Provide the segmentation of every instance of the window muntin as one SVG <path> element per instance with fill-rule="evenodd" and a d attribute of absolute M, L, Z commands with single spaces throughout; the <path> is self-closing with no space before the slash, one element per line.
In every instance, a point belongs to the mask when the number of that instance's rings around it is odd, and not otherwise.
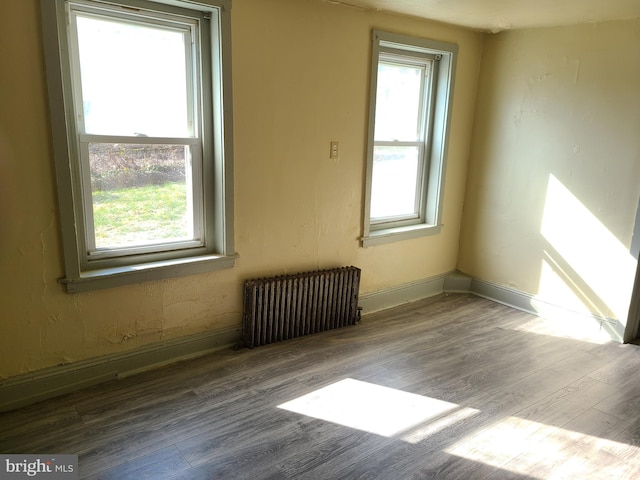
<path fill-rule="evenodd" d="M 365 201 L 365 217 L 362 241 L 363 247 L 395 240 L 436 233 L 440 227 L 442 189 L 444 178 L 451 94 L 455 70 L 456 45 L 374 30 L 367 170 Z"/>
<path fill-rule="evenodd" d="M 232 267 L 235 261 L 233 234 L 233 152 L 230 37 L 230 0 L 208 0 L 207 5 L 177 0 L 41 0 L 42 24 L 66 276 L 62 281 L 69 293 Z M 128 204 L 124 195 L 113 195 L 114 187 L 149 187 Z M 153 185 L 164 185 L 168 179 L 172 187 L 161 196 Z M 154 225 L 145 215 L 164 217 L 169 209 L 171 216 Z M 104 215 L 105 201 L 112 215 Z"/>

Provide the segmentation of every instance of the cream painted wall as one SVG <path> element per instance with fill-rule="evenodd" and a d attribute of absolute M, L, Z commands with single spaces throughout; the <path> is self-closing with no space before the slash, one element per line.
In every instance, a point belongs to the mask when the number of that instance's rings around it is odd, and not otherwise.
<path fill-rule="evenodd" d="M 531 294 L 556 305 L 626 321 L 636 262 L 629 252 L 640 188 L 640 20 L 499 33 L 485 39 L 463 221 L 459 269 L 475 277 Z"/>
<path fill-rule="evenodd" d="M 57 280 L 64 276 L 61 250 L 37 0 L 3 0 L 0 12 L 0 99 L 0 270 L 2 274 L 0 297 L 0 377 L 10 377 L 51 366 L 130 350 L 159 341 L 212 330 L 240 328 L 242 280 L 251 277 L 352 264 L 363 268 L 361 293 L 371 292 L 448 272 L 455 268 L 482 39 L 481 34 L 436 23 L 371 12 L 321 1 L 277 0 L 233 0 L 233 61 L 234 89 L 236 245 L 240 258 L 235 269 L 73 295 L 66 294 Z M 452 129 L 445 189 L 444 227 L 441 235 L 363 249 L 357 239 L 361 235 L 371 34 L 372 27 L 460 44 Z M 340 160 L 329 160 L 329 141 L 340 141 Z"/>

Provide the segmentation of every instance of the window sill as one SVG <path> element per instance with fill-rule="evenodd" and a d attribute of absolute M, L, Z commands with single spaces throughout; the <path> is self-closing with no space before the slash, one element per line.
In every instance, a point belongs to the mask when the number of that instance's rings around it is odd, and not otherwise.
<path fill-rule="evenodd" d="M 81 272 L 78 278 L 65 278 L 60 281 L 66 286 L 67 293 L 74 293 L 139 283 L 143 282 L 214 271 L 233 267 L 238 256 L 237 254 L 224 256 L 220 255 L 208 255 L 146 263 L 142 264 L 119 267 L 99 269 Z"/>
<path fill-rule="evenodd" d="M 371 231 L 368 235 L 361 237 L 361 243 L 362 247 L 366 247 L 399 241 L 437 234 L 440 233 L 442 226 L 438 225 L 420 224 L 421 225 L 416 225 Z"/>

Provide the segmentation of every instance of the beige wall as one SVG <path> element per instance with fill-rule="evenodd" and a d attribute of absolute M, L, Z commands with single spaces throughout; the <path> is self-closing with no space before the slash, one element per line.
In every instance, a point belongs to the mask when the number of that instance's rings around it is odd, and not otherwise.
<path fill-rule="evenodd" d="M 463 221 L 459 269 L 473 276 L 529 293 L 554 304 L 578 310 L 592 312 L 625 322 L 636 263 L 629 251 L 640 190 L 640 21 L 621 21 L 568 27 L 500 33 L 485 39 Z"/>
<path fill-rule="evenodd" d="M 4 0 L 0 8 L 0 123 L 0 307 L 0 377 L 9 377 L 46 367 L 129 350 L 166 339 L 207 331 L 240 327 L 242 281 L 249 277 L 352 264 L 363 268 L 361 293 L 371 292 L 448 272 L 455 268 L 482 38 L 478 33 L 439 24 L 344 7 L 321 1 L 277 0 L 233 0 L 233 63 L 234 87 L 236 247 L 240 256 L 235 269 L 73 295 L 65 294 L 57 279 L 64 277 L 57 209 L 37 0 Z M 452 135 L 445 189 L 444 226 L 442 235 L 362 249 L 357 239 L 361 233 L 371 35 L 372 27 L 460 44 L 454 103 Z M 329 141 L 340 141 L 340 160 L 329 160 Z"/>

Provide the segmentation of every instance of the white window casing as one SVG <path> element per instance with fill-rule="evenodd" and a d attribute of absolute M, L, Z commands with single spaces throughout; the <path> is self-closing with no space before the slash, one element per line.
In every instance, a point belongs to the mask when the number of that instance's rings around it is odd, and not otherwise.
<path fill-rule="evenodd" d="M 370 102 L 364 225 L 361 241 L 363 247 L 439 233 L 441 229 L 442 204 L 446 157 L 456 60 L 458 45 L 374 30 L 373 38 Z M 415 75 L 414 84 L 404 82 L 399 75 L 397 85 L 392 75 L 381 84 L 384 72 L 393 69 Z M 383 160 L 385 149 L 389 152 L 391 161 Z M 391 96 L 387 102 L 377 95 Z M 404 155 L 407 159 L 402 164 L 397 161 Z M 376 119 L 387 127 L 376 126 Z M 420 83 L 416 83 L 418 72 L 421 76 Z M 402 112 L 403 102 L 407 110 Z"/>
<path fill-rule="evenodd" d="M 52 136 L 66 276 L 61 281 L 70 293 L 233 267 L 236 256 L 233 238 L 233 167 L 230 32 L 230 0 L 212 0 L 204 3 L 176 0 L 41 0 L 42 23 L 50 109 Z M 80 22 L 101 22 L 125 29 L 130 26 L 174 35 L 183 47 L 183 69 L 176 68 L 186 87 L 179 89 L 177 97 L 184 97 L 182 129 L 157 123 L 146 132 L 130 132 L 124 125 L 132 113 L 153 118 L 153 114 L 136 109 L 136 96 L 132 96 L 131 106 L 123 99 L 123 117 L 110 122 L 96 114 L 90 126 L 86 117 L 93 107 L 84 98 L 86 86 L 81 50 L 91 43 L 78 33 Z M 142 150 L 156 146 L 173 146 L 184 153 L 185 192 L 183 202 L 185 231 L 178 234 L 164 234 L 157 239 L 121 238 L 121 242 L 98 240 L 94 218 L 95 200 L 92 196 L 90 145 Z M 152 105 L 161 111 L 164 104 Z M 146 225 L 141 221 L 139 231 Z M 100 57 L 95 54 L 84 58 Z M 126 92 L 126 87 L 116 92 Z"/>

